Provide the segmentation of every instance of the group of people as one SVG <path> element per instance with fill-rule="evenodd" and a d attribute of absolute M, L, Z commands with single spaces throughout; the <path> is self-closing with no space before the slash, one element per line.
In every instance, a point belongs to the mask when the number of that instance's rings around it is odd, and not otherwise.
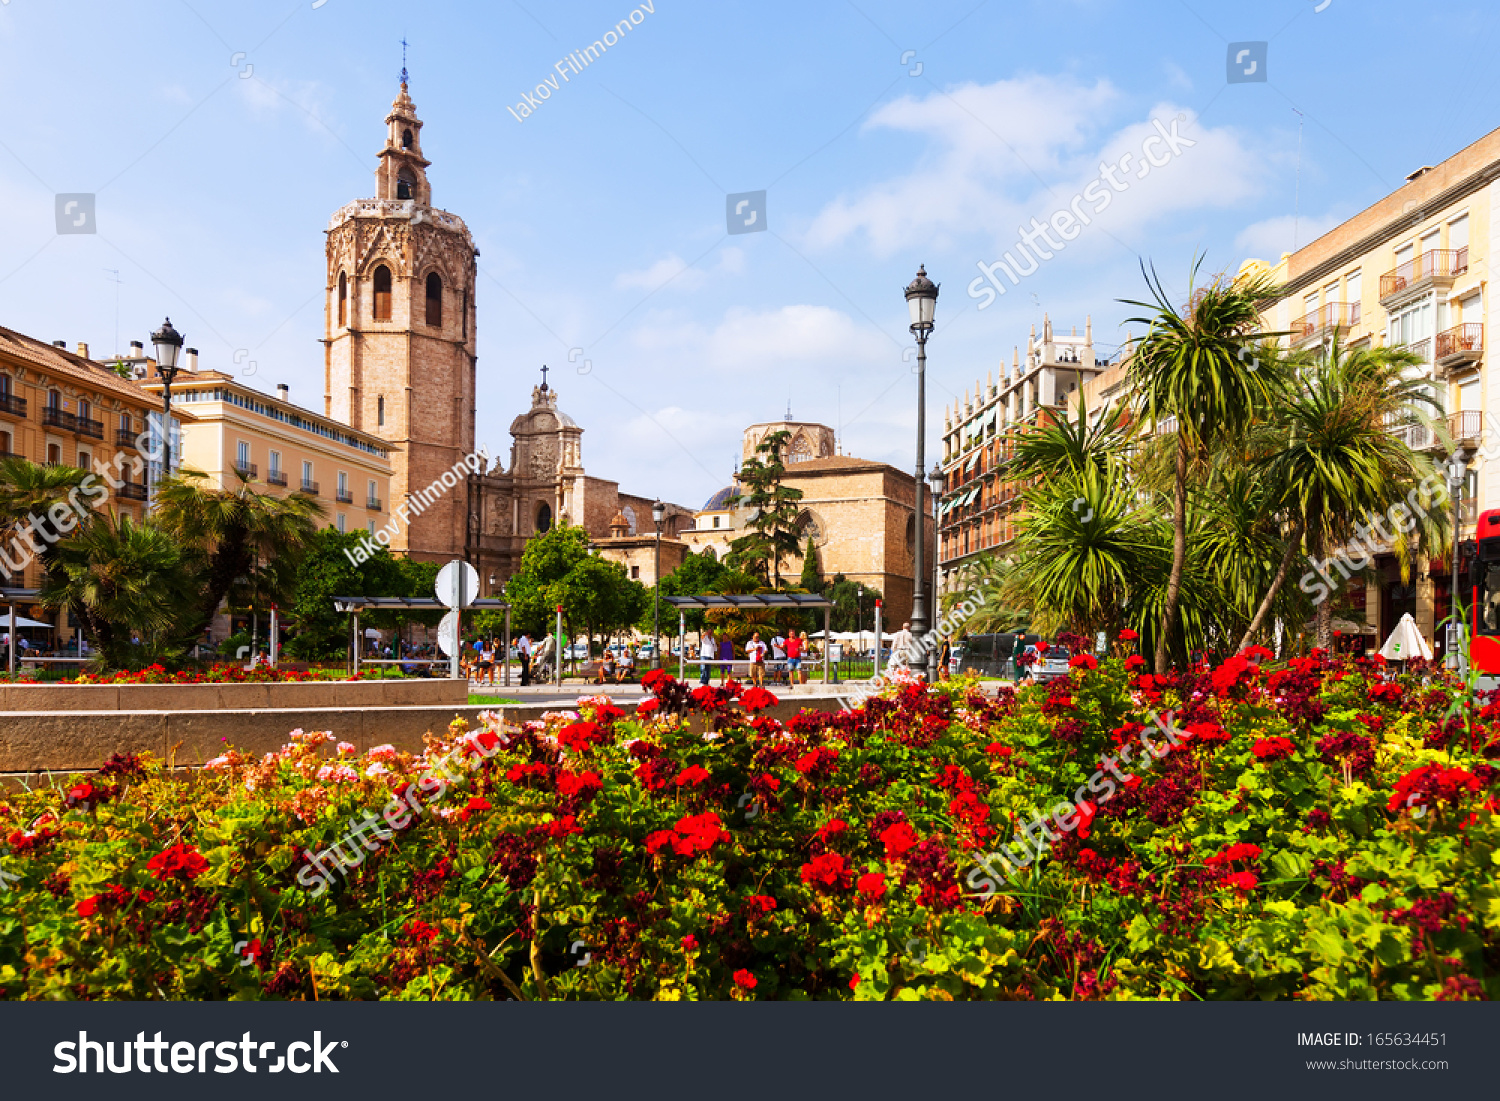
<path fill-rule="evenodd" d="M 641 647 L 638 652 L 632 652 L 630 645 L 620 647 L 618 654 L 612 649 L 606 649 L 600 663 L 598 677 L 596 683 L 623 683 L 633 676 L 638 666 L 643 666 L 648 663 L 650 655 L 649 648 Z"/>
<path fill-rule="evenodd" d="M 462 648 L 460 655 L 461 668 L 470 680 L 480 684 L 496 685 L 498 675 L 509 658 L 504 649 L 503 639 L 499 635 L 479 638 Z M 545 678 L 550 670 L 556 651 L 556 641 L 549 633 L 539 642 L 534 642 L 524 632 L 516 641 L 514 646 L 520 669 L 520 687 L 530 686 L 534 677 Z"/>
<path fill-rule="evenodd" d="M 743 655 L 749 666 L 749 679 L 753 686 L 764 687 L 768 661 L 786 670 L 788 684 L 806 683 L 808 678 L 802 664 L 814 656 L 813 647 L 806 632 L 792 632 L 784 637 L 779 631 L 766 642 L 757 630 L 743 646 Z M 738 656 L 735 641 L 726 633 L 718 636 L 706 631 L 701 636 L 699 651 L 700 667 L 700 685 L 709 686 L 714 668 L 719 669 L 722 685 L 730 679 L 733 665 Z"/>

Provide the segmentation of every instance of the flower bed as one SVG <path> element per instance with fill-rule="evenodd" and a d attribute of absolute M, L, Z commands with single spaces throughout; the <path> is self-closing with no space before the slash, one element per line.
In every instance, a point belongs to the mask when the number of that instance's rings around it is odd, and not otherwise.
<path fill-rule="evenodd" d="M 297 733 L 282 751 L 254 759 L 231 750 L 188 783 L 137 759 L 116 759 L 64 791 L 14 795 L 0 806 L 0 871 L 12 878 L 0 923 L 0 989 L 7 998 L 1160 998 L 1471 999 L 1499 994 L 1496 728 L 1500 705 L 1454 712 L 1455 689 L 1312 658 L 1263 669 L 1256 653 L 1165 679 L 1135 674 L 1121 659 L 1077 664 L 1066 678 L 995 698 L 962 680 L 929 690 L 910 685 L 852 712 L 763 719 L 768 692 L 690 688 L 654 673 L 655 698 L 630 715 L 599 697 L 520 729 L 458 727 L 419 757 L 380 746 L 363 757 L 331 735 Z M 1049 853 L 1020 867 L 990 857 L 1019 829 L 1050 834 Z M 708 734 L 689 733 L 686 712 L 708 716 Z M 1126 746 L 1154 746 L 1127 766 Z"/>
<path fill-rule="evenodd" d="M 101 674 L 81 673 L 70 683 L 81 684 L 145 684 L 270 683 L 362 679 L 363 674 L 350 675 L 342 670 L 314 670 L 306 671 L 290 670 L 262 665 L 250 669 L 234 664 L 221 664 L 197 671 L 182 670 L 170 672 L 158 663 L 140 670 L 124 670 Z"/>

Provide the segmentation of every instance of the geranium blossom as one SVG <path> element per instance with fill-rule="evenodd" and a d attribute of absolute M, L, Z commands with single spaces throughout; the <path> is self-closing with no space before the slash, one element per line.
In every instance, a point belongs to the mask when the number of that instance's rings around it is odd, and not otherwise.
<path fill-rule="evenodd" d="M 841 889 L 848 889 L 852 881 L 852 874 L 848 868 L 844 857 L 836 853 L 826 853 L 815 857 L 801 867 L 800 876 L 803 882 L 819 890 L 831 891 Z"/>
<path fill-rule="evenodd" d="M 180 842 L 153 857 L 147 862 L 147 870 L 159 880 L 175 879 L 189 882 L 209 869 L 209 863 L 193 846 Z"/>

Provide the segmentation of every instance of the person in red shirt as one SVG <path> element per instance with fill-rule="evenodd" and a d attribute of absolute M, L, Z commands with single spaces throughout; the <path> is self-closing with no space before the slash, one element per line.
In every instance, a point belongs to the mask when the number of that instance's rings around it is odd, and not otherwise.
<path fill-rule="evenodd" d="M 785 649 L 788 673 L 788 685 L 800 683 L 801 679 L 800 669 L 804 645 L 801 638 L 793 631 L 785 641 Z"/>

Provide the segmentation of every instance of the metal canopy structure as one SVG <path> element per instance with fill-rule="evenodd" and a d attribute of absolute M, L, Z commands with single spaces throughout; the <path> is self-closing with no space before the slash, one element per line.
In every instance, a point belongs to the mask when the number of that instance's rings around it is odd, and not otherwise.
<path fill-rule="evenodd" d="M 13 680 L 16 672 L 17 628 L 16 606 L 17 602 L 34 603 L 40 596 L 39 590 L 16 588 L 0 588 L 0 600 L 7 604 L 8 614 L 5 622 L 8 627 L 7 668 L 9 676 Z"/>
<path fill-rule="evenodd" d="M 801 610 L 823 610 L 825 640 L 829 632 L 831 611 L 836 606 L 833 602 L 818 594 L 791 593 L 759 593 L 755 594 L 702 594 L 687 596 L 666 596 L 661 598 L 679 610 L 679 679 L 686 679 L 686 638 L 685 611 L 690 610 L 725 610 L 748 611 Z M 831 667 L 829 646 L 825 642 L 823 659 L 824 685 L 830 684 Z"/>
<path fill-rule="evenodd" d="M 362 636 L 359 631 L 359 616 L 364 611 L 442 611 L 448 607 L 434 597 L 345 596 L 333 598 L 335 611 L 351 614 L 350 666 L 354 674 L 360 673 Z M 511 606 L 508 602 L 493 598 L 479 598 L 470 602 L 461 610 L 504 611 L 505 619 L 503 638 L 503 683 L 507 688 L 510 684 Z M 462 645 L 462 629 L 455 632 L 457 647 Z M 400 658 L 387 662 L 371 662 L 375 664 L 404 664 Z"/>

